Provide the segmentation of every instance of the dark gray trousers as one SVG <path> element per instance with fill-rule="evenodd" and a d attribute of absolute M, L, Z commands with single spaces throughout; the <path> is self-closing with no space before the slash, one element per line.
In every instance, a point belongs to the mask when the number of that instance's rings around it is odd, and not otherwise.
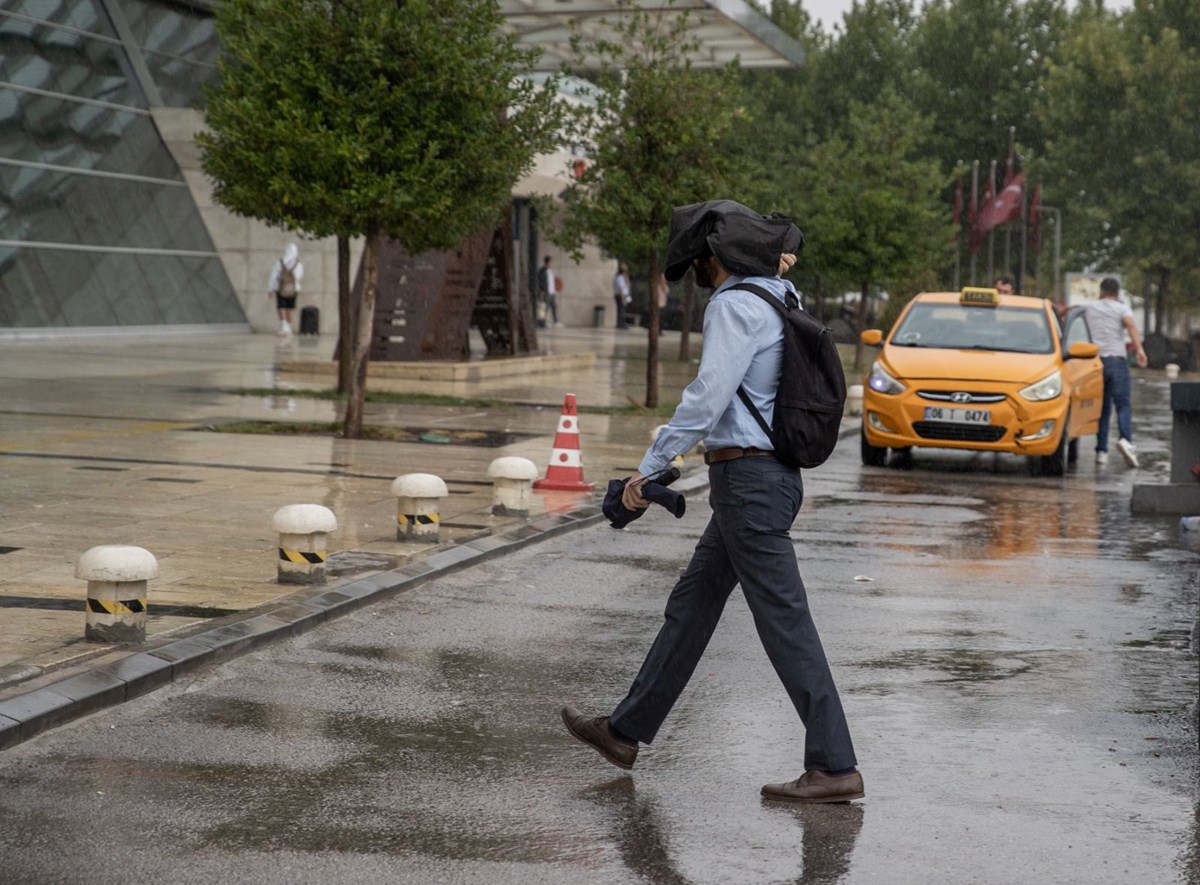
<path fill-rule="evenodd" d="M 620 733 L 650 744 L 693 673 L 715 629 L 733 587 L 740 583 L 761 641 L 806 729 L 804 768 L 829 771 L 850 768 L 857 764 L 842 706 L 808 604 L 789 532 L 804 497 L 800 473 L 769 457 L 748 457 L 709 466 L 711 519 L 697 545 L 687 569 L 672 590 L 666 606 L 664 622 L 626 698 L 615 708 L 610 721 Z"/>

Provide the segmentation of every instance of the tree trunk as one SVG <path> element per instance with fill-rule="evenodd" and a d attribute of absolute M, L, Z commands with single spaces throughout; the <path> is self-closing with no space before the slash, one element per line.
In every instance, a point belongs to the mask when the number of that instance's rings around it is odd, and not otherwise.
<path fill-rule="evenodd" d="M 650 254 L 648 265 L 649 269 L 648 327 L 647 373 L 646 378 L 646 406 L 649 410 L 658 406 L 658 372 L 660 308 L 658 303 L 657 284 L 659 272 L 657 252 Z"/>
<path fill-rule="evenodd" d="M 348 236 L 337 236 L 338 309 L 339 327 L 338 336 L 338 382 L 337 391 L 339 395 L 346 396 L 350 390 L 351 378 L 352 355 L 354 351 L 355 312 L 350 285 L 350 244 Z"/>
<path fill-rule="evenodd" d="M 689 267 L 685 275 L 681 308 L 681 334 L 679 354 L 680 362 L 690 362 L 690 331 L 694 307 L 695 277 L 693 269 Z"/>
<path fill-rule="evenodd" d="M 861 287 L 860 304 L 859 302 L 855 344 L 854 368 L 857 370 L 861 369 L 863 345 L 860 334 L 865 330 L 866 326 L 868 311 L 869 283 L 864 281 Z"/>
<path fill-rule="evenodd" d="M 363 430 L 363 417 L 366 381 L 377 288 L 379 261 L 379 236 L 377 230 L 369 229 L 366 234 L 363 282 L 361 302 L 357 306 L 356 329 L 349 389 L 343 431 L 344 438 L 361 438 Z"/>

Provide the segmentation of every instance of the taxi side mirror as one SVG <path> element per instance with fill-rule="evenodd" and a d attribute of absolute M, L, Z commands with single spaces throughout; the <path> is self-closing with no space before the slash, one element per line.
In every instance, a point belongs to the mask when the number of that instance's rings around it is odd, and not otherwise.
<path fill-rule="evenodd" d="M 1067 351 L 1067 357 L 1070 359 L 1088 359 L 1095 358 L 1098 354 L 1098 346 L 1090 342 L 1076 342 L 1071 344 Z"/>
<path fill-rule="evenodd" d="M 881 330 L 875 329 L 869 329 L 862 332 L 860 336 L 862 343 L 868 346 L 879 346 L 882 341 L 882 334 Z"/>

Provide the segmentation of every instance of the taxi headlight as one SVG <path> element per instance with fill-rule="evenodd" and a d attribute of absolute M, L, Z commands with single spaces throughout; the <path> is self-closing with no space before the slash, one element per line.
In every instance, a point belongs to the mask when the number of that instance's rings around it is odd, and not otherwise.
<path fill-rule="evenodd" d="M 1063 383 L 1060 371 L 1056 370 L 1041 380 L 1020 390 L 1019 395 L 1028 400 L 1040 402 L 1054 399 L 1061 395 L 1063 388 Z"/>
<path fill-rule="evenodd" d="M 875 392 L 891 395 L 897 395 L 904 392 L 908 387 L 898 381 L 882 367 L 880 361 L 876 360 L 872 366 L 868 380 L 868 386 Z"/>

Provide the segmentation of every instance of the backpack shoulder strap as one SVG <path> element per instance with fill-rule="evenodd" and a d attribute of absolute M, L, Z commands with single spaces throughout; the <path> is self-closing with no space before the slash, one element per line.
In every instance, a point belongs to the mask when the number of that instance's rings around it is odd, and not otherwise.
<path fill-rule="evenodd" d="M 778 446 L 774 434 L 742 385 L 738 385 L 737 394 L 751 415 L 770 440 L 774 448 Z M 787 308 L 774 295 L 764 288 L 753 284 L 744 283 L 731 289 L 750 292 L 769 304 L 783 316 L 787 316 Z"/>

